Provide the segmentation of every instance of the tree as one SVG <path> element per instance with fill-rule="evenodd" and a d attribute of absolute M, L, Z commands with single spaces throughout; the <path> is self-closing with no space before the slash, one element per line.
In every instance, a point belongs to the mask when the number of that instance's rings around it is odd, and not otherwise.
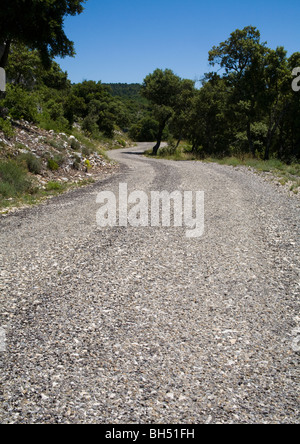
<path fill-rule="evenodd" d="M 153 149 L 153 155 L 156 155 L 160 147 L 164 130 L 168 122 L 173 115 L 180 92 L 181 88 L 181 79 L 174 74 L 172 70 L 167 69 L 164 71 L 158 69 L 145 78 L 142 88 L 142 95 L 150 101 L 154 106 L 154 112 L 155 118 L 159 123 L 159 127 L 157 137 L 157 142 Z"/>
<path fill-rule="evenodd" d="M 28 89 L 32 89 L 37 86 L 44 85 L 50 88 L 63 91 L 70 88 L 71 86 L 67 73 L 62 71 L 60 67 L 56 62 L 52 61 L 48 69 L 45 69 L 42 64 L 41 58 L 37 50 L 30 49 L 21 43 L 15 43 L 11 45 L 11 49 L 6 68 L 6 72 L 9 83 L 16 85 L 22 85 Z"/>
<path fill-rule="evenodd" d="M 155 141 L 158 133 L 159 125 L 157 121 L 150 115 L 148 115 L 140 120 L 138 123 L 132 125 L 129 132 L 130 138 L 131 138 L 136 141 L 141 142 L 147 141 L 150 142 Z"/>
<path fill-rule="evenodd" d="M 215 155 L 219 156 L 227 153 L 231 138 L 231 132 L 228 123 L 228 117 L 226 114 L 228 107 L 228 100 L 229 94 L 226 82 L 216 74 L 206 75 L 201 89 L 197 91 L 192 101 L 187 124 L 187 137 L 192 144 L 192 151 L 204 155 Z"/>
<path fill-rule="evenodd" d="M 74 16 L 83 12 L 83 4 L 87 0 L 2 0 L 1 4 L 0 21 L 0 67 L 5 68 L 8 58 L 12 42 L 20 42 L 33 49 L 37 49 L 40 53 L 44 66 L 50 66 L 51 59 L 56 56 L 71 56 L 75 55 L 73 42 L 68 39 L 63 29 L 64 19 L 67 15 Z"/>
<path fill-rule="evenodd" d="M 266 59 L 267 62 L 265 72 L 265 87 L 264 101 L 263 105 L 266 111 L 267 117 L 267 126 L 268 128 L 265 147 L 264 159 L 269 161 L 272 143 L 275 135 L 290 106 L 292 93 L 290 82 L 291 73 L 288 66 L 287 53 L 283 47 L 279 47 L 275 50 L 269 50 Z"/>
<path fill-rule="evenodd" d="M 264 75 L 267 49 L 265 43 L 260 43 L 260 32 L 255 27 L 249 26 L 241 30 L 237 30 L 232 33 L 229 39 L 221 43 L 218 47 L 214 47 L 209 53 L 209 60 L 211 65 L 219 64 L 225 71 L 225 78 L 228 84 L 233 90 L 233 96 L 234 101 L 239 107 L 240 116 L 244 116 L 244 125 L 246 130 L 250 152 L 255 156 L 255 149 L 252 138 L 251 125 L 257 120 L 262 98 L 265 90 Z M 241 113 L 242 108 L 244 112 Z"/>
<path fill-rule="evenodd" d="M 174 137 L 177 138 L 177 143 L 176 148 L 178 147 L 183 137 L 187 137 L 189 126 L 189 115 L 193 102 L 193 100 L 196 94 L 195 83 L 194 81 L 186 79 L 182 79 L 180 86 L 180 92 L 176 101 L 173 117 L 169 126 Z"/>

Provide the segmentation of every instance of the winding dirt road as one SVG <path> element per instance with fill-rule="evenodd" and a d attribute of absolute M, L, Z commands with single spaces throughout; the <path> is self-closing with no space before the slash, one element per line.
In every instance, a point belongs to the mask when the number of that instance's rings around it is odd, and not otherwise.
<path fill-rule="evenodd" d="M 0 320 L 0 422 L 7 423 L 294 423 L 299 422 L 299 354 L 300 332 L 299 297 L 299 201 L 285 196 L 272 185 L 250 172 L 220 165 L 197 162 L 174 162 L 146 158 L 140 155 L 150 145 L 140 144 L 134 148 L 110 152 L 110 156 L 121 164 L 119 173 L 90 187 L 65 194 L 38 207 L 21 211 L 0 220 L 1 271 Z M 150 197 L 150 191 L 205 191 L 205 230 L 202 237 L 191 239 L 186 238 L 186 227 L 98 227 L 95 219 L 100 206 L 96 201 L 99 191 L 110 191 L 118 195 L 119 183 L 127 183 L 128 192 L 143 191 Z"/>

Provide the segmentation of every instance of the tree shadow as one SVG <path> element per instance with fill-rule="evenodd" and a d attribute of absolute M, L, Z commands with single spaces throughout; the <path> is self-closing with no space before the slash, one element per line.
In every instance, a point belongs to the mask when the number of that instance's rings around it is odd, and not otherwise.
<path fill-rule="evenodd" d="M 133 155 L 140 155 L 140 156 L 144 155 L 146 151 L 142 152 L 124 152 L 124 154 Z"/>

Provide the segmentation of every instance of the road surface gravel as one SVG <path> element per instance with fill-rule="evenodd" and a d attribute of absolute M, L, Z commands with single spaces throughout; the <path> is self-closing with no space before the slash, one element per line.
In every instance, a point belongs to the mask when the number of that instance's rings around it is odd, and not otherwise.
<path fill-rule="evenodd" d="M 228 423 L 299 423 L 299 356 L 300 346 L 299 281 L 299 200 L 280 193 L 277 188 L 251 172 L 221 165 L 196 162 L 177 162 L 145 158 L 139 154 L 152 145 L 140 144 L 135 148 L 113 151 L 109 155 L 121 165 L 118 173 L 89 187 L 70 192 L 37 207 L 21 211 L 0 219 L 1 282 L 0 305 L 0 423 L 106 423 L 110 424 L 151 423 L 167 424 Z M 106 190 L 118 193 L 119 183 L 127 183 L 129 191 L 205 191 L 205 233 L 201 238 L 187 239 L 185 227 L 129 227 L 99 228 L 96 223 L 98 192 Z"/>

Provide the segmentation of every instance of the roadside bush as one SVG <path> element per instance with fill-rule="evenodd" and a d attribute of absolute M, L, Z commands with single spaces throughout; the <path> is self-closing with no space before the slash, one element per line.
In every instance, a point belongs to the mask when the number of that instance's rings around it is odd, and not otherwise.
<path fill-rule="evenodd" d="M 32 153 L 28 153 L 26 154 L 22 154 L 19 158 L 21 162 L 24 162 L 29 171 L 30 172 L 34 174 L 40 174 L 42 169 L 42 164 L 39 158 L 38 158 L 34 155 Z"/>
<path fill-rule="evenodd" d="M 25 169 L 14 161 L 10 160 L 11 161 L 0 161 L 0 194 L 5 198 L 13 197 L 15 196 L 31 190 L 32 185 L 28 177 Z"/>
<path fill-rule="evenodd" d="M 49 160 L 48 158 L 48 162 L 47 164 L 48 168 L 52 171 L 57 171 L 59 168 L 59 166 L 57 162 L 55 162 L 55 160 L 50 158 Z"/>
<path fill-rule="evenodd" d="M 48 182 L 46 186 L 46 191 L 62 191 L 63 189 L 63 185 L 58 182 Z"/>
<path fill-rule="evenodd" d="M 125 148 L 126 146 L 126 141 L 122 139 L 118 139 L 120 140 L 117 140 L 117 143 L 123 147 Z"/>

